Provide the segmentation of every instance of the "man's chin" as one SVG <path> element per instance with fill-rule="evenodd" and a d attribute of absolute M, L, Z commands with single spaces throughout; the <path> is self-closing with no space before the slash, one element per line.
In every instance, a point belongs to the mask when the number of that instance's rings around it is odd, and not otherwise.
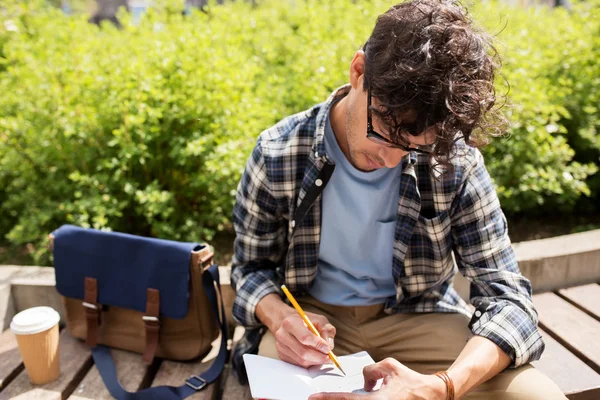
<path fill-rule="evenodd" d="M 361 171 L 367 172 L 371 172 L 385 167 L 385 165 L 383 165 L 374 161 L 369 155 L 365 154 L 364 155 L 366 162 L 364 167 L 362 167 Z"/>
<path fill-rule="evenodd" d="M 378 169 L 372 169 L 358 168 L 354 167 L 361 172 L 367 173 L 376 171 Z"/>
<path fill-rule="evenodd" d="M 361 172 L 365 172 L 366 173 L 375 171 L 380 168 L 375 168 L 368 166 L 362 166 L 355 164 L 357 163 L 352 163 L 353 167 L 359 171 Z"/>
<path fill-rule="evenodd" d="M 369 166 L 367 165 L 362 165 L 367 163 L 361 163 L 357 162 L 358 157 L 357 157 L 353 153 L 350 160 L 349 161 L 352 166 L 352 167 L 361 172 L 370 172 L 374 171 L 374 168 L 369 168 Z"/>

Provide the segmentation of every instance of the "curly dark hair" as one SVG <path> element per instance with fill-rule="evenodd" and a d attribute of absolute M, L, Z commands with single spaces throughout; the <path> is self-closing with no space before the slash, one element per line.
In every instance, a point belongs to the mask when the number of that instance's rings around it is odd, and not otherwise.
<path fill-rule="evenodd" d="M 457 155 L 457 141 L 464 140 L 469 146 L 480 147 L 488 143 L 490 137 L 501 135 L 506 121 L 497 107 L 494 80 L 501 64 L 500 59 L 489 35 L 474 28 L 465 8 L 453 0 L 412 0 L 393 6 L 378 18 L 372 34 L 363 47 L 365 54 L 365 69 L 364 90 L 371 89 L 372 96 L 379 100 L 381 109 L 371 109 L 389 127 L 392 140 L 406 142 L 407 130 L 402 127 L 401 116 L 409 112 L 417 116 L 410 133 L 422 134 L 427 128 L 435 126 L 437 135 L 432 156 L 437 166 L 444 166 L 446 171 L 452 170 L 451 159 Z"/>

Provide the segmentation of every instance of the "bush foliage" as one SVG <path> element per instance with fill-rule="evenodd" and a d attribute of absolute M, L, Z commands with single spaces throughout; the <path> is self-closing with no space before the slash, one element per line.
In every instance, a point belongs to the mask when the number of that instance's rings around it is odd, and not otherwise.
<path fill-rule="evenodd" d="M 67 16 L 39 1 L 17 2 L 0 9 L 0 237 L 14 244 L 34 243 L 40 263 L 46 258 L 44 242 L 47 233 L 64 223 L 181 240 L 210 240 L 216 231 L 229 230 L 236 182 L 259 133 L 283 117 L 321 102 L 338 86 L 346 82 L 348 66 L 352 56 L 368 36 L 377 15 L 387 9 L 389 1 L 264 1 L 253 7 L 245 2 L 231 3 L 182 16 L 179 2 L 160 2 L 135 26 L 126 12 L 119 15 L 125 29 L 119 30 L 108 24 L 99 27 L 86 23 L 87 16 Z M 591 196 L 590 177 L 596 173 L 600 151 L 599 129 L 600 75 L 600 19 L 597 15 L 598 1 L 577 4 L 572 12 L 542 8 L 516 9 L 494 3 L 477 4 L 470 10 L 475 19 L 497 36 L 504 61 L 503 75 L 511 85 L 509 104 L 504 109 L 512 123 L 508 138 L 497 139 L 485 151 L 488 168 L 495 181 L 506 212 L 538 212 L 558 207 L 569 211 L 581 196 Z M 507 92 L 504 80 L 498 79 L 498 93 Z"/>

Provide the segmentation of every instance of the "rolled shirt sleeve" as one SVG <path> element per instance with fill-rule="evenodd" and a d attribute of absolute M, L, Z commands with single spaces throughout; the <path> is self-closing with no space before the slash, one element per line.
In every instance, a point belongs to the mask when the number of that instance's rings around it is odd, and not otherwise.
<path fill-rule="evenodd" d="M 263 325 L 256 317 L 256 306 L 263 297 L 271 293 L 280 293 L 276 270 L 282 262 L 285 249 L 286 220 L 279 213 L 276 200 L 272 192 L 266 169 L 261 140 L 260 137 L 248 161 L 237 190 L 233 219 L 236 236 L 234 243 L 234 253 L 232 264 L 231 282 L 236 292 L 236 296 L 233 307 L 233 318 L 240 324 L 248 328 Z"/>
<path fill-rule="evenodd" d="M 461 272 L 471 283 L 470 300 L 476 308 L 469 325 L 474 335 L 486 337 L 500 347 L 513 360 L 511 367 L 517 367 L 526 363 L 539 359 L 544 349 L 544 342 L 537 328 L 538 316 L 532 301 L 532 291 L 530 281 L 521 275 L 508 235 L 506 219 L 502 211 L 491 179 L 485 167 L 482 155 L 478 151 L 476 160 L 471 166 L 453 207 L 452 232 L 456 261 Z"/>

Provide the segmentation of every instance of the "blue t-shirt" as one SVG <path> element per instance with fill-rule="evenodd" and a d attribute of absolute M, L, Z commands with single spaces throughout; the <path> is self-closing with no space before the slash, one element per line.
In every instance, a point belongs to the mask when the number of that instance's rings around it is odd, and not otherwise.
<path fill-rule="evenodd" d="M 353 167 L 340 148 L 328 118 L 325 128 L 325 146 L 329 156 L 333 159 L 336 165 L 334 172 L 322 193 L 322 211 L 321 236 L 317 275 L 308 293 L 323 303 L 337 305 L 357 306 L 384 303 L 387 298 L 397 294 L 392 274 L 392 263 L 401 170 L 401 162 L 394 169 L 383 168 L 370 172 L 362 172 Z"/>

